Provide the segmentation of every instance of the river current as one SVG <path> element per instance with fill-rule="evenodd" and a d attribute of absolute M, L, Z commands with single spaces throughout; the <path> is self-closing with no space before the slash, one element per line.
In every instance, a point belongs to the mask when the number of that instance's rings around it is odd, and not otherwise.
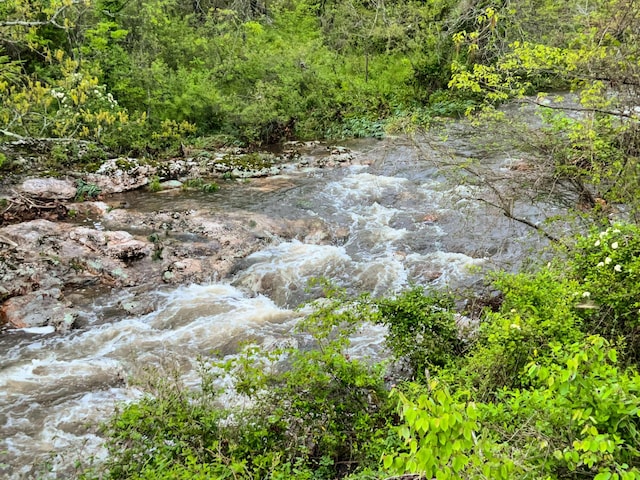
<path fill-rule="evenodd" d="M 492 268 L 514 268 L 522 256 L 541 248 L 544 243 L 531 228 L 509 219 L 486 201 L 495 191 L 451 172 L 451 164 L 479 157 L 481 170 L 510 173 L 509 167 L 521 157 L 499 151 L 488 154 L 473 136 L 450 133 L 437 144 L 405 137 L 351 142 L 348 146 L 369 164 L 340 168 L 292 172 L 282 176 L 224 186 L 216 194 L 172 197 L 170 208 L 180 211 L 196 206 L 214 211 L 241 211 L 288 219 L 315 218 L 329 226 L 333 238 L 316 242 L 312 236 L 304 241 L 273 239 L 268 247 L 242 260 L 231 277 L 209 283 L 159 288 L 153 294 L 159 308 L 143 316 L 114 315 L 112 305 L 127 298 L 128 291 L 93 298 L 93 318 L 83 327 L 65 334 L 38 335 L 7 331 L 0 338 L 0 476 L 11 478 L 70 478 L 75 460 L 104 455 L 97 425 L 109 417 L 118 403 L 129 401 L 142 395 L 131 380 L 148 366 L 176 365 L 189 381 L 194 379 L 195 359 L 215 352 L 232 355 L 243 340 L 267 345 L 287 338 L 302 312 L 296 307 L 310 297 L 306 287 L 310 278 L 326 277 L 353 293 L 391 294 L 414 284 L 453 289 L 474 286 L 479 280 L 479 271 Z M 126 198 L 130 208 L 151 211 L 167 207 L 164 196 L 135 191 Z M 360 355 L 377 354 L 384 332 L 373 327 L 361 333 L 357 341 Z M 557 212 L 550 205 L 516 204 L 517 214 L 535 223 Z"/>

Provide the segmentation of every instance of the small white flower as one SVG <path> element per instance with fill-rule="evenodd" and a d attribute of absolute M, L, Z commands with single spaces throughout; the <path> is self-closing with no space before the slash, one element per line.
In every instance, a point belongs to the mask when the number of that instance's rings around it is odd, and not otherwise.
<path fill-rule="evenodd" d="M 597 265 L 597 267 L 603 267 L 605 265 L 604 262 L 599 262 Z"/>
<path fill-rule="evenodd" d="M 584 293 L 583 291 L 582 297 L 585 298 L 589 298 L 590 296 L 590 292 L 586 291 Z"/>
<path fill-rule="evenodd" d="M 615 242 L 611 244 L 611 248 L 615 250 L 616 249 L 617 249 L 619 245 L 618 246 L 618 242 Z"/>
<path fill-rule="evenodd" d="M 600 240 L 597 240 L 594 244 L 595 248 L 596 247 L 600 246 L 601 243 Z"/>
<path fill-rule="evenodd" d="M 599 235 L 601 239 L 605 237 L 603 236 L 606 236 L 608 232 L 609 231 L 603 231 L 602 233 L 601 231 Z"/>
<path fill-rule="evenodd" d="M 604 261 L 604 263 L 608 265 L 609 264 L 613 261 L 612 260 L 610 257 L 606 257 Z"/>
<path fill-rule="evenodd" d="M 618 264 L 614 266 L 614 271 L 619 272 L 621 272 L 622 268 L 621 265 Z"/>
<path fill-rule="evenodd" d="M 518 330 L 521 330 L 521 327 L 515 323 L 510 325 L 510 328 Z"/>

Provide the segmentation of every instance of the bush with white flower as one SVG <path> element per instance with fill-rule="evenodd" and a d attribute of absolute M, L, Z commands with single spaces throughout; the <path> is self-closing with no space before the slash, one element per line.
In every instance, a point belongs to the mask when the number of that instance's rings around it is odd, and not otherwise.
<path fill-rule="evenodd" d="M 596 231 L 578 240 L 572 263 L 574 273 L 578 281 L 582 283 L 582 290 L 589 293 L 589 300 L 593 302 L 592 308 L 583 309 L 585 320 L 593 333 L 600 333 L 614 340 L 620 336 L 625 336 L 630 354 L 640 357 L 640 226 L 629 224 L 618 223 L 604 230 Z"/>

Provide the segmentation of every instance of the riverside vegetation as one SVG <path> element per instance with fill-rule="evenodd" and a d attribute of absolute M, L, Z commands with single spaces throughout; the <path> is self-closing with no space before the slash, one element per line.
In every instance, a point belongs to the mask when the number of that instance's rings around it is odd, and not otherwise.
<path fill-rule="evenodd" d="M 231 361 L 202 360 L 200 389 L 186 389 L 178 379 L 152 374 L 145 384 L 150 396 L 125 407 L 105 428 L 110 454 L 107 463 L 84 471 L 82 478 L 174 478 L 255 478 L 362 479 L 387 478 L 550 479 L 561 478 L 640 479 L 638 428 L 640 420 L 640 378 L 637 367 L 640 345 L 637 333 L 639 313 L 637 275 L 640 259 L 639 227 L 619 224 L 587 235 L 571 248 L 557 251 L 558 260 L 519 274 L 496 274 L 492 282 L 503 294 L 500 306 L 483 314 L 477 328 L 467 332 L 457 326 L 453 295 L 415 288 L 391 298 L 374 299 L 367 296 L 351 299 L 327 284 L 325 297 L 297 329 L 314 340 L 308 348 L 283 348 L 266 351 L 250 345 Z M 368 321 L 388 325 L 389 360 L 379 363 L 349 357 L 349 336 Z M 222 407 L 219 401 L 216 379 L 230 377 L 236 395 L 244 399 L 237 407 Z M 401 361 L 406 369 L 404 380 L 385 377 L 389 363 Z"/>
<path fill-rule="evenodd" d="M 110 155 L 171 156 L 184 149 L 234 145 L 258 146 L 290 138 L 367 136 L 426 127 L 437 117 L 468 114 L 480 122 L 500 121 L 499 105 L 514 99 L 540 106 L 542 129 L 519 134 L 539 156 L 545 179 L 568 190 L 585 232 L 556 241 L 555 260 L 517 274 L 495 274 L 489 281 L 501 295 L 494 308 L 471 312 L 479 326 L 463 333 L 456 323 L 456 295 L 417 288 L 390 298 L 350 298 L 328 287 L 327 297 L 300 326 L 300 334 L 312 337 L 313 348 L 285 348 L 267 352 L 250 347 L 229 362 L 202 359 L 201 388 L 187 390 L 177 378 L 151 375 L 145 385 L 150 396 L 126 407 L 105 427 L 110 457 L 100 465 L 81 464 L 81 478 L 195 479 L 202 478 L 500 478 L 640 479 L 639 289 L 638 168 L 639 10 L 633 0 L 595 0 L 584 3 L 541 1 L 447 0 L 422 1 L 204 0 L 184 3 L 176 0 L 8 0 L 0 6 L 0 173 L 29 172 L 41 167 L 59 173 L 68 168 L 93 168 Z M 387 325 L 390 361 L 380 364 L 349 357 L 349 336 L 365 321 Z M 231 377 L 236 393 L 247 400 L 241 408 L 221 408 L 215 379 Z M 386 379 L 387 364 L 398 361 L 409 370 L 403 378 Z M 569 103 L 547 92 L 572 91 L 577 101 Z M 624 223 L 611 223 L 616 207 Z"/>

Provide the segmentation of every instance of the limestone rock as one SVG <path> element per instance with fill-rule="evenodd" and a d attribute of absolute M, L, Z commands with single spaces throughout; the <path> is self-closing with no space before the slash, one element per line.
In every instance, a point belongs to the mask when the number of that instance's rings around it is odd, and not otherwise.
<path fill-rule="evenodd" d="M 71 327 L 75 320 L 75 313 L 65 305 L 61 300 L 61 292 L 57 288 L 46 291 L 41 290 L 29 293 L 25 295 L 11 298 L 3 303 L 0 309 L 0 318 L 4 322 L 15 328 L 25 328 L 42 327 L 51 325 L 59 329 L 67 329 Z"/>
<path fill-rule="evenodd" d="M 108 232 L 104 235 L 107 241 L 106 252 L 111 257 L 127 262 L 140 259 L 149 255 L 151 251 L 149 244 L 135 239 L 129 233 L 122 231 L 118 231 L 114 232 Z"/>
<path fill-rule="evenodd" d="M 102 164 L 99 170 L 94 174 L 89 174 L 85 175 L 84 181 L 98 186 L 104 194 L 118 193 L 139 188 L 148 184 L 151 177 L 157 173 L 157 167 L 142 163 L 136 159 L 130 158 L 125 159 L 111 159 Z"/>
<path fill-rule="evenodd" d="M 77 189 L 72 181 L 49 178 L 34 178 L 25 180 L 21 187 L 22 192 L 27 195 L 34 198 L 52 200 L 69 200 L 75 197 Z"/>

